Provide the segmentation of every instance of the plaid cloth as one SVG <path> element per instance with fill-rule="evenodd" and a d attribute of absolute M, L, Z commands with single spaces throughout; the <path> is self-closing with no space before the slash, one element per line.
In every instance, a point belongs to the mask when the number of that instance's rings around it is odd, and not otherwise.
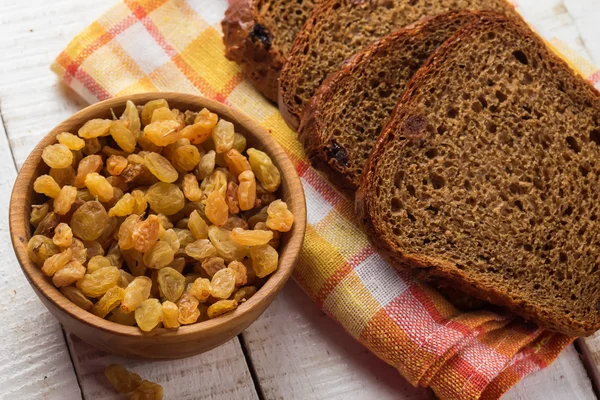
<path fill-rule="evenodd" d="M 250 115 L 271 132 L 287 152 L 297 169 L 305 189 L 309 223 L 301 256 L 294 277 L 310 297 L 329 315 L 340 323 L 349 334 L 395 368 L 414 385 L 430 386 L 442 399 L 496 399 L 525 376 L 549 365 L 573 339 L 562 335 L 548 332 L 509 316 L 483 311 L 464 313 L 458 311 L 435 290 L 412 279 L 408 273 L 394 269 L 375 253 L 356 223 L 352 201 L 339 193 L 324 176 L 309 165 L 295 133 L 288 128 L 276 108 L 265 100 L 241 75 L 238 66 L 225 58 L 219 23 L 227 6 L 226 0 L 124 0 L 116 5 L 76 37 L 58 57 L 51 68 L 62 80 L 90 103 L 112 97 L 147 91 L 174 91 L 195 93 L 219 100 Z M 582 59 L 567 53 L 580 71 L 596 82 L 600 75 Z M 559 42 L 552 42 L 557 47 L 562 47 Z"/>

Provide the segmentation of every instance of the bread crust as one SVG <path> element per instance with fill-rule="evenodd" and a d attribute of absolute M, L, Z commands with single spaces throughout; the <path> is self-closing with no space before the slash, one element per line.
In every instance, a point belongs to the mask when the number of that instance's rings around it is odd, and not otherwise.
<path fill-rule="evenodd" d="M 338 14 L 337 11 L 341 4 L 351 10 L 362 9 L 365 14 L 374 12 L 373 10 L 378 7 L 383 8 L 380 1 L 366 0 L 321 0 L 315 7 L 313 11 L 303 27 L 298 34 L 290 51 L 287 55 L 287 60 L 280 74 L 278 105 L 285 122 L 293 129 L 298 129 L 303 109 L 296 110 L 301 104 L 295 99 L 295 95 L 292 91 L 292 87 L 299 77 L 295 76 L 294 61 L 302 58 L 314 38 L 317 28 L 325 22 L 333 23 Z M 503 0 L 497 0 L 495 6 L 496 8 L 501 9 L 506 13 L 519 18 L 513 6 Z M 401 28 L 407 24 L 405 23 L 396 27 Z M 395 1 L 391 3 L 401 3 Z M 409 3 L 405 6 L 409 7 Z M 325 71 L 324 74 L 329 75 Z"/>
<path fill-rule="evenodd" d="M 221 23 L 223 32 L 223 39 L 226 49 L 226 57 L 230 60 L 240 64 L 244 75 L 265 97 L 273 102 L 277 102 L 278 92 L 278 80 L 281 69 L 285 61 L 285 57 L 274 43 L 268 28 L 261 24 L 260 17 L 256 9 L 256 0 L 231 0 L 229 8 L 225 11 L 225 16 Z"/>
<path fill-rule="evenodd" d="M 472 17 L 471 23 L 492 13 L 485 11 L 474 12 L 468 11 L 452 11 L 452 12 L 424 18 L 412 24 L 391 33 L 356 53 L 343 63 L 339 70 L 329 75 L 311 99 L 303 111 L 298 130 L 299 138 L 303 145 L 306 153 L 313 165 L 327 173 L 338 185 L 351 190 L 356 190 L 360 183 L 360 176 L 355 176 L 344 164 L 358 162 L 351 159 L 352 154 L 339 146 L 334 138 L 333 129 L 325 124 L 323 120 L 324 109 L 337 89 L 342 85 L 344 80 L 362 70 L 363 63 L 373 59 L 375 55 L 392 46 L 396 42 L 421 34 L 422 30 L 455 19 Z M 345 159 L 341 159 L 340 152 Z"/>
<path fill-rule="evenodd" d="M 399 119 L 395 118 L 401 111 L 411 115 L 407 105 L 426 76 L 438 65 L 443 64 L 459 42 L 469 40 L 473 33 L 490 26 L 509 25 L 521 35 L 533 36 L 540 49 L 545 49 L 545 56 L 558 65 L 572 72 L 577 77 L 574 81 L 580 91 L 597 104 L 600 99 L 600 95 L 591 84 L 578 76 L 563 60 L 547 49 L 543 41 L 522 22 L 501 16 L 489 18 L 463 28 L 442 46 L 436 52 L 410 81 L 390 120 L 383 130 L 370 157 L 362 177 L 360 187 L 356 195 L 356 210 L 361 224 L 367 233 L 372 243 L 385 258 L 396 268 L 409 268 L 415 271 L 417 277 L 427 280 L 440 279 L 475 297 L 503 307 L 545 328 L 572 336 L 588 336 L 600 328 L 600 324 L 589 320 L 583 321 L 561 314 L 555 314 L 550 310 L 543 309 L 533 304 L 524 296 L 516 298 L 502 288 L 482 282 L 472 277 L 453 262 L 439 258 L 407 253 L 392 241 L 385 229 L 383 223 L 374 212 L 375 203 L 376 175 L 377 166 L 386 147 L 393 139 L 398 130 Z"/>

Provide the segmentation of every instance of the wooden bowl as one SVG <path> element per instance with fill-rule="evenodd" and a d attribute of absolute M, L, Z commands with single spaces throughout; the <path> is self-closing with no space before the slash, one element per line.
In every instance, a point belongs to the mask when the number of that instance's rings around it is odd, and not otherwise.
<path fill-rule="evenodd" d="M 19 172 L 12 194 L 10 205 L 10 231 L 15 252 L 25 275 L 43 303 L 65 328 L 88 343 L 106 351 L 124 356 L 163 359 L 173 359 L 191 356 L 215 348 L 237 335 L 261 315 L 290 277 L 302 246 L 306 223 L 305 199 L 301 183 L 294 167 L 282 149 L 269 133 L 248 117 L 227 107 L 220 103 L 192 95 L 176 93 L 146 93 L 107 100 L 85 108 L 60 124 L 43 138 L 29 156 Z M 137 106 L 158 98 L 165 98 L 170 106 L 182 110 L 199 110 L 205 107 L 234 124 L 237 131 L 246 137 L 249 146 L 265 151 L 282 173 L 281 196 L 288 205 L 295 218 L 291 231 L 281 235 L 279 267 L 253 297 L 240 305 L 235 311 L 211 320 L 181 327 L 176 330 L 160 328 L 144 334 L 139 328 L 121 325 L 98 317 L 78 307 L 66 298 L 28 257 L 26 247 L 32 233 L 29 218 L 32 203 L 39 195 L 33 192 L 32 185 L 37 176 L 46 172 L 47 168 L 41 159 L 42 149 L 56 142 L 56 134 L 63 132 L 75 132 L 87 121 L 94 118 L 111 118 L 111 107 L 118 116 L 123 112 L 127 100 L 132 100 Z"/>

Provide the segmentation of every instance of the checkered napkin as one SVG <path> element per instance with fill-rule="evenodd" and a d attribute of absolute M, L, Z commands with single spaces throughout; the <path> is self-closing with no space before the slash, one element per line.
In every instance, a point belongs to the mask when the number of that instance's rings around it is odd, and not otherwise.
<path fill-rule="evenodd" d="M 225 58 L 219 23 L 227 6 L 226 0 L 124 0 L 116 5 L 76 37 L 58 57 L 51 67 L 62 80 L 90 103 L 112 97 L 147 91 L 173 91 L 195 93 L 219 100 L 244 112 L 269 130 L 287 152 L 300 175 L 306 195 L 309 221 L 303 249 L 294 277 L 312 299 L 329 315 L 340 323 L 346 331 L 379 357 L 394 367 L 414 385 L 429 386 L 443 399 L 496 399 L 525 376 L 550 364 L 573 339 L 524 323 L 509 316 L 485 311 L 460 313 L 435 290 L 414 280 L 408 273 L 396 270 L 381 259 L 373 250 L 357 225 L 352 202 L 339 193 L 322 174 L 310 167 L 294 132 L 287 127 L 277 109 L 263 98 L 241 75 L 238 66 Z M 573 54 L 567 53 L 578 68 L 591 79 L 599 77 L 595 70 Z"/>

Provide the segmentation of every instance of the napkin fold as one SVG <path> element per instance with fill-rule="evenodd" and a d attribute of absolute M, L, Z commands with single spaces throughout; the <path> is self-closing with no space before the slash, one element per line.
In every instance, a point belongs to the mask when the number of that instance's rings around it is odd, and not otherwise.
<path fill-rule="evenodd" d="M 380 358 L 394 367 L 413 385 L 430 386 L 441 399 L 496 399 L 525 376 L 549 365 L 573 338 L 544 330 L 508 315 L 486 311 L 460 312 L 434 289 L 413 279 L 409 273 L 396 270 L 376 254 L 359 228 L 354 213 L 353 202 L 337 191 L 323 175 L 310 166 L 295 133 L 287 127 L 277 109 L 267 101 L 242 77 L 239 67 L 225 58 L 220 23 L 227 4 L 226 0 L 124 0 L 117 4 L 73 39 L 52 65 L 52 70 L 68 85 L 90 103 L 113 97 L 148 91 L 175 91 L 199 94 L 223 102 L 240 110 L 253 118 L 269 131 L 288 153 L 301 178 L 307 199 L 308 225 L 303 249 L 293 277 L 320 308 L 343 326 L 346 331 Z M 572 53 L 567 53 L 573 63 L 591 79 L 600 77 L 594 68 Z"/>

